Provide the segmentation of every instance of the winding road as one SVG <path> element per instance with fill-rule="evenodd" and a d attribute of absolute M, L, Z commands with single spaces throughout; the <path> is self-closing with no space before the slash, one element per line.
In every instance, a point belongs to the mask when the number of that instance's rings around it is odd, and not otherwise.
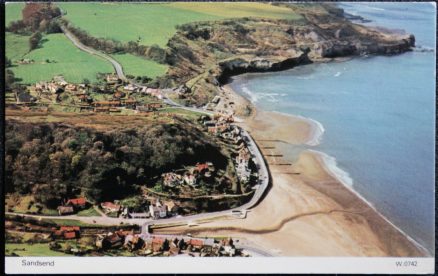
<path fill-rule="evenodd" d="M 107 60 L 111 63 L 115 70 L 118 77 L 124 81 L 128 81 L 128 80 L 124 74 L 123 69 L 120 63 L 119 63 L 111 57 L 110 56 L 98 51 L 83 44 L 64 26 L 60 24 L 61 29 L 65 35 L 75 46 L 81 50 L 93 55 L 95 55 L 102 58 Z"/>

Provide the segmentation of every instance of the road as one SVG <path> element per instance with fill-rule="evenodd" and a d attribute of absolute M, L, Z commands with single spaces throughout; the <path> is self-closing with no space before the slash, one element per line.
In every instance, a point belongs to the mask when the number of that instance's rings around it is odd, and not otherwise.
<path fill-rule="evenodd" d="M 88 217 L 75 215 L 55 216 L 39 215 L 29 214 L 25 214 L 10 212 L 5 212 L 5 215 L 11 215 L 25 217 L 31 217 L 35 219 L 57 219 L 76 220 L 87 224 L 106 225 L 111 226 L 115 225 L 119 225 L 122 223 L 126 225 L 143 225 L 146 220 L 144 219 L 134 219 L 114 218 L 106 216 L 86 216 Z"/>
<path fill-rule="evenodd" d="M 95 55 L 107 60 L 112 64 L 116 72 L 116 73 L 121 80 L 128 81 L 128 80 L 124 74 L 122 66 L 115 60 L 111 57 L 94 49 L 84 45 L 64 26 L 60 24 L 61 29 L 65 35 L 75 46 L 81 50 L 93 55 Z"/>

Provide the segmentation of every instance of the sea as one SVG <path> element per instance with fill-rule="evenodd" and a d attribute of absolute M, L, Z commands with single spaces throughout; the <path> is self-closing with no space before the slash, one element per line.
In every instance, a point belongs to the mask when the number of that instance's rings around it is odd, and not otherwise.
<path fill-rule="evenodd" d="M 361 24 L 386 28 L 414 34 L 416 38 L 417 50 L 394 56 L 362 56 L 345 61 L 305 65 L 281 72 L 246 74 L 233 77 L 231 87 L 263 110 L 303 116 L 317 121 L 322 125 L 324 132 L 318 145 L 310 146 L 285 145 L 283 150 L 288 151 L 290 159 L 296 159 L 298 153 L 304 149 L 310 149 L 322 152 L 330 156 L 336 163 L 338 173 L 343 182 L 352 187 L 395 225 L 434 254 L 435 180 L 435 133 L 436 81 L 435 62 L 436 8 L 434 3 L 406 2 L 354 3 L 350 2 L 337 4 L 350 14 L 359 15 L 371 22 Z"/>

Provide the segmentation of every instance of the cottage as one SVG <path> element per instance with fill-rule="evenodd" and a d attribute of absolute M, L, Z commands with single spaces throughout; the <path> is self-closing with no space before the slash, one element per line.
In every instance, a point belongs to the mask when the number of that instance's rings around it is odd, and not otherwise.
<path fill-rule="evenodd" d="M 117 100 L 126 96 L 126 95 L 125 93 L 120 91 L 116 91 L 113 96 L 113 98 L 117 99 Z"/>
<path fill-rule="evenodd" d="M 181 175 L 179 175 L 175 173 L 165 173 L 162 175 L 163 179 L 163 184 L 166 186 L 170 187 L 174 187 L 182 184 L 183 182 Z"/>
<path fill-rule="evenodd" d="M 178 205 L 177 206 L 173 200 L 168 200 L 170 201 L 164 201 L 164 206 L 168 207 L 167 208 L 167 212 L 171 214 L 177 214 L 178 208 L 179 208 Z"/>
<path fill-rule="evenodd" d="M 32 103 L 36 102 L 37 100 L 36 98 L 32 96 L 27 92 L 23 91 L 18 91 L 20 92 L 16 93 L 16 97 L 17 103 L 25 104 Z"/>
<path fill-rule="evenodd" d="M 116 75 L 112 74 L 110 74 L 106 76 L 106 81 L 109 83 L 116 83 L 120 80 L 119 79 Z"/>
<path fill-rule="evenodd" d="M 76 232 L 72 231 L 67 231 L 69 232 L 65 232 L 63 233 L 64 239 L 73 239 L 77 238 L 77 236 Z"/>
<path fill-rule="evenodd" d="M 204 241 L 200 239 L 190 239 L 187 243 L 187 245 L 191 247 L 192 249 L 199 250 L 204 246 Z"/>
<path fill-rule="evenodd" d="M 73 84 L 68 84 L 65 86 L 65 90 L 71 92 L 77 91 L 77 86 Z"/>
<path fill-rule="evenodd" d="M 151 248 L 153 252 L 165 251 L 169 249 L 169 244 L 168 240 L 164 238 L 154 237 L 153 238 L 151 242 Z"/>
<path fill-rule="evenodd" d="M 80 231 L 80 227 L 78 226 L 61 226 L 59 230 L 61 231 L 65 231 L 69 232 L 70 231 L 74 231 L 78 232 Z"/>
<path fill-rule="evenodd" d="M 157 206 L 159 205 L 153 206 L 155 205 L 151 205 L 149 206 L 150 216 L 155 219 L 161 218 L 165 218 L 167 215 L 167 208 L 165 205 Z"/>
<path fill-rule="evenodd" d="M 190 173 L 186 174 L 185 174 L 183 178 L 185 183 L 188 185 L 195 186 L 197 185 L 197 179 L 194 174 L 188 174 Z"/>
<path fill-rule="evenodd" d="M 208 163 L 197 163 L 195 168 L 194 171 L 195 172 L 206 177 L 211 177 L 212 173 L 214 170 L 213 164 L 210 162 L 206 162 Z"/>
<path fill-rule="evenodd" d="M 127 91 L 132 91 L 136 90 L 136 86 L 132 85 L 133 84 L 129 84 L 123 87 L 123 89 Z"/>
<path fill-rule="evenodd" d="M 119 212 L 121 208 L 121 205 L 115 204 L 111 202 L 104 202 L 100 204 L 101 208 L 106 212 Z"/>
<path fill-rule="evenodd" d="M 173 239 L 170 243 L 169 247 L 169 251 L 170 255 L 174 256 L 178 255 L 181 251 L 181 248 L 177 245 L 179 245 L 179 240 L 177 238 Z"/>
<path fill-rule="evenodd" d="M 58 238 L 71 239 L 78 238 L 80 235 L 80 227 L 76 226 L 61 226 L 59 230 L 55 229 L 57 228 L 52 228 L 52 235 L 51 233 L 52 238 Z"/>
<path fill-rule="evenodd" d="M 125 236 L 117 232 L 115 233 L 110 233 L 106 236 L 103 238 L 101 238 L 99 237 L 96 242 L 96 246 L 105 250 L 106 249 L 111 249 L 120 248 L 124 243 Z"/>
<path fill-rule="evenodd" d="M 86 207 L 87 203 L 86 199 L 84 198 L 73 198 L 75 199 L 70 199 L 66 201 L 65 206 L 71 206 L 77 209 L 82 209 Z"/>
<path fill-rule="evenodd" d="M 74 212 L 74 210 L 72 206 L 58 206 L 58 208 L 57 209 L 60 216 L 65 215 L 73 214 Z"/>

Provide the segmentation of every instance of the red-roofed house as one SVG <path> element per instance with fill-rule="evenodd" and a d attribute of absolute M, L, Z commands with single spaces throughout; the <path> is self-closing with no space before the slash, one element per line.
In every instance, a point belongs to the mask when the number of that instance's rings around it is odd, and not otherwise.
<path fill-rule="evenodd" d="M 74 198 L 76 199 L 71 199 L 67 200 L 66 204 L 64 205 L 69 206 L 73 206 L 75 208 L 82 208 L 86 207 L 87 202 L 85 198 Z"/>
<path fill-rule="evenodd" d="M 64 238 L 67 239 L 75 239 L 77 237 L 77 233 L 75 231 L 72 231 L 68 232 L 64 232 Z"/>
<path fill-rule="evenodd" d="M 78 226 L 61 226 L 59 230 L 62 231 L 80 231 L 80 227 Z"/>
<path fill-rule="evenodd" d="M 101 203 L 101 206 L 104 211 L 109 212 L 119 212 L 121 208 L 121 205 L 115 204 L 111 202 L 105 202 Z"/>
<path fill-rule="evenodd" d="M 204 244 L 203 240 L 196 239 L 192 239 L 187 243 L 190 245 L 194 248 L 200 249 L 202 248 Z"/>

